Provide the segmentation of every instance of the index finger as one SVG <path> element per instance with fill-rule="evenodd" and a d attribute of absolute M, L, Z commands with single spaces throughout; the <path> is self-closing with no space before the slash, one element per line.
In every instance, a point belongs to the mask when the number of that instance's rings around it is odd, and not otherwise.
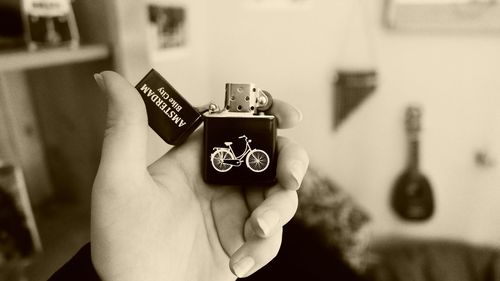
<path fill-rule="evenodd" d="M 273 115 L 277 118 L 278 128 L 283 129 L 291 128 L 297 125 L 302 119 L 302 113 L 296 108 L 290 104 L 283 101 L 277 99 L 273 99 L 273 103 L 270 109 L 265 112 L 266 114 Z"/>

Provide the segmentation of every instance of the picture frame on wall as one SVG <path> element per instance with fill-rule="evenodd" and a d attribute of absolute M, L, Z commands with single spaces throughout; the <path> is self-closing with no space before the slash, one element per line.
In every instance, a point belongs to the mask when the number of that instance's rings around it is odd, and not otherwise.
<path fill-rule="evenodd" d="M 242 0 L 244 5 L 247 9 L 266 10 L 308 10 L 312 8 L 313 0 Z"/>
<path fill-rule="evenodd" d="M 163 2 L 155 2 L 149 3 L 147 7 L 148 15 L 148 21 L 147 34 L 150 56 L 154 62 L 155 61 L 186 55 L 189 43 L 188 24 L 189 17 L 186 4 L 179 2 L 171 2 L 165 1 Z"/>
<path fill-rule="evenodd" d="M 386 0 L 384 10 L 383 21 L 386 27 L 393 30 L 405 31 L 458 32 L 483 32 L 500 31 L 500 0 L 397 0 Z"/>

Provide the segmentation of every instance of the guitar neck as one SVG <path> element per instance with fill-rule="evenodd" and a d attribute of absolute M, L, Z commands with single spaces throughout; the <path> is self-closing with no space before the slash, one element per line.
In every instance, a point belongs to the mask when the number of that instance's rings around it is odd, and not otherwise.
<path fill-rule="evenodd" d="M 415 172 L 418 172 L 419 166 L 419 135 L 421 128 L 420 120 L 421 118 L 421 111 L 419 107 L 413 106 L 407 107 L 406 116 L 406 126 L 408 145 L 408 168 Z"/>
<path fill-rule="evenodd" d="M 419 141 L 417 136 L 414 136 L 409 138 L 408 145 L 408 168 L 414 171 L 419 171 L 419 145 Z"/>

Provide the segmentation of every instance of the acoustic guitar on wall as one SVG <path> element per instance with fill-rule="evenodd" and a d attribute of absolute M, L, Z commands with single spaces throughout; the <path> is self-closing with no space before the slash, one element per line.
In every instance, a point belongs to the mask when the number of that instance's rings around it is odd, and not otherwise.
<path fill-rule="evenodd" d="M 409 106 L 406 111 L 406 128 L 408 144 L 408 163 L 406 168 L 397 179 L 394 186 L 391 199 L 391 203 L 394 210 L 402 219 L 414 221 L 423 221 L 428 219 L 433 215 L 435 207 L 431 184 L 426 176 L 420 171 L 419 164 L 419 135 L 421 128 L 421 108 L 414 106 Z"/>

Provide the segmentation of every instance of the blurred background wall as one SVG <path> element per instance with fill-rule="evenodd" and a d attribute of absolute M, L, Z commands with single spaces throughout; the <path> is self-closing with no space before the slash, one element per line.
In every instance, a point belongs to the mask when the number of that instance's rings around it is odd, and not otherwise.
<path fill-rule="evenodd" d="M 488 168 L 477 166 L 474 155 L 479 151 L 486 151 L 494 160 L 500 159 L 500 114 L 497 109 L 500 99 L 500 38 L 498 34 L 430 33 L 408 33 L 385 30 L 381 23 L 383 1 L 349 1 L 315 0 L 306 8 L 277 9 L 246 6 L 244 1 L 219 0 L 208 3 L 191 2 L 194 17 L 200 9 L 206 9 L 206 22 L 193 19 L 193 36 L 198 35 L 206 40 L 193 42 L 194 58 L 202 52 L 207 56 L 206 73 L 200 72 L 199 63 L 205 68 L 205 60 L 196 60 L 198 64 L 183 64 L 177 61 L 158 64 L 159 69 L 181 90 L 205 97 L 207 93 L 220 104 L 222 100 L 224 83 L 232 81 L 252 81 L 271 92 L 276 97 L 293 103 L 303 111 L 304 119 L 300 127 L 281 132 L 306 146 L 314 165 L 327 173 L 361 203 L 373 217 L 373 230 L 375 234 L 403 234 L 431 237 L 448 237 L 486 243 L 497 243 L 500 232 L 500 206 L 496 203 L 499 196 L 500 172 L 498 164 Z M 422 168 L 433 184 L 437 206 L 436 214 L 431 221 L 421 224 L 406 224 L 397 219 L 389 207 L 389 194 L 395 179 L 404 167 L 406 159 L 406 144 L 403 124 L 405 107 L 412 102 L 423 106 L 423 124 L 421 158 Z M 379 73 L 379 88 L 337 131 L 332 128 L 333 84 L 336 68 L 373 66 Z M 359 17 L 366 17 L 367 26 L 358 25 Z M 347 35 L 352 37 L 346 48 Z M 204 100 L 188 97 L 196 102 Z"/>

